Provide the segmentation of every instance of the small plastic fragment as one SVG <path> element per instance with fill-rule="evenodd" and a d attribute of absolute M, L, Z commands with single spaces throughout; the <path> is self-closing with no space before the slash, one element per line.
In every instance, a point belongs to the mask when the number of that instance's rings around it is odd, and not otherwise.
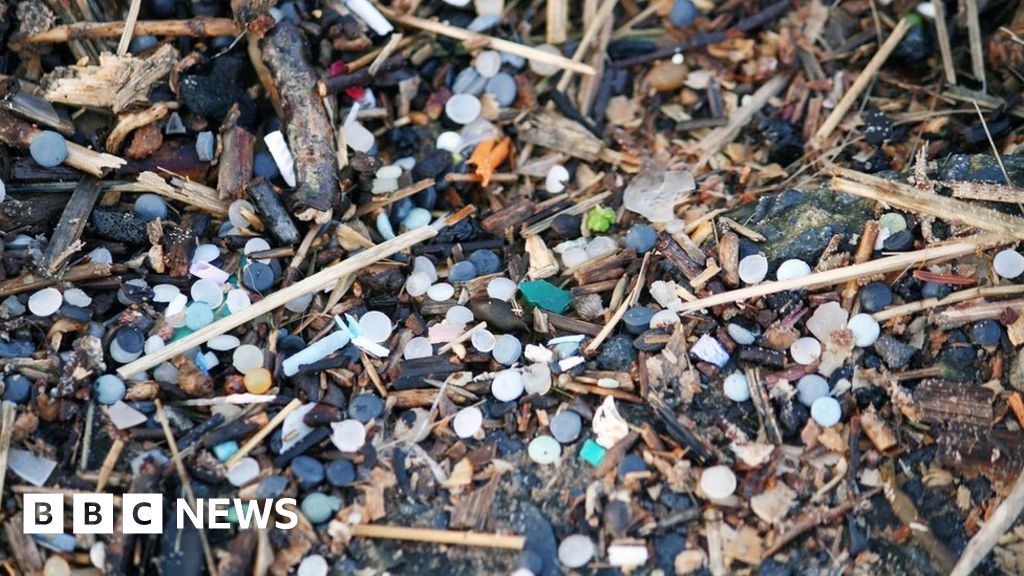
<path fill-rule="evenodd" d="M 297 182 L 294 169 L 295 165 L 295 160 L 281 131 L 277 130 L 266 135 L 264 138 L 268 150 L 272 155 L 283 179 L 291 187 L 295 187 Z"/>

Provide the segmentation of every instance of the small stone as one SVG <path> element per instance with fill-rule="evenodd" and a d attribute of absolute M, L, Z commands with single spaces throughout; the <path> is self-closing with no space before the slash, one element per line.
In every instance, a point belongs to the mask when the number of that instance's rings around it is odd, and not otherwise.
<path fill-rule="evenodd" d="M 572 410 L 565 410 L 555 415 L 550 421 L 549 426 L 551 434 L 556 440 L 562 444 L 570 444 L 574 442 L 578 439 L 582 429 L 582 418 L 578 413 Z"/>
<path fill-rule="evenodd" d="M 763 254 L 755 254 L 747 256 L 740 260 L 738 267 L 738 273 L 742 281 L 747 284 L 754 285 L 763 281 L 767 274 L 768 270 L 768 260 Z"/>
<path fill-rule="evenodd" d="M 596 360 L 598 367 L 604 370 L 617 371 L 626 371 L 636 358 L 637 352 L 630 337 L 623 335 L 618 335 L 608 339 L 601 348 L 598 356 Z"/>
<path fill-rule="evenodd" d="M 380 397 L 374 394 L 366 393 L 353 396 L 348 407 L 348 416 L 353 419 L 364 424 L 368 423 L 382 414 L 384 409 L 384 403 Z"/>
<path fill-rule="evenodd" d="M 331 518 L 341 507 L 342 501 L 338 498 L 317 492 L 315 492 L 306 496 L 299 507 L 311 524 L 322 524 Z"/>
<path fill-rule="evenodd" d="M 123 399 L 126 393 L 126 387 L 123 381 L 118 376 L 111 374 L 107 374 L 99 377 L 95 382 L 96 400 L 101 404 L 108 405 L 112 405 Z"/>
<path fill-rule="evenodd" d="M 246 457 L 240 459 L 226 471 L 225 476 L 228 481 L 234 486 L 239 487 L 246 485 L 258 476 L 260 471 L 260 467 L 259 462 L 255 459 L 250 457 Z"/>
<path fill-rule="evenodd" d="M 349 486 L 355 482 L 357 475 L 357 471 L 356 466 L 349 460 L 343 459 L 333 461 L 327 465 L 325 470 L 327 480 L 332 486 L 339 487 Z"/>
<path fill-rule="evenodd" d="M 657 239 L 657 233 L 652 226 L 642 224 L 632 226 L 628 231 L 624 239 L 624 245 L 634 250 L 639 254 L 645 253 L 653 249 Z"/>
<path fill-rule="evenodd" d="M 893 294 L 889 287 L 884 283 L 876 281 L 868 284 L 863 287 L 860 294 L 861 305 L 864 311 L 872 313 L 877 312 L 891 305 L 893 301 Z"/>
<path fill-rule="evenodd" d="M 480 409 L 474 406 L 470 406 L 462 409 L 456 414 L 452 421 L 452 426 L 455 433 L 458 437 L 464 439 L 473 437 L 482 426 L 483 420 L 483 414 Z"/>
<path fill-rule="evenodd" d="M 1024 256 L 1015 250 L 1011 249 L 1005 249 L 996 254 L 993 260 L 993 266 L 997 274 L 1004 278 L 1011 279 L 1016 278 L 1024 272 Z"/>
<path fill-rule="evenodd" d="M 271 372 L 265 368 L 260 367 L 248 371 L 244 376 L 244 384 L 247 391 L 253 394 L 265 394 L 273 385 L 273 380 Z"/>
<path fill-rule="evenodd" d="M 811 274 L 811 267 L 805 262 L 798 259 L 789 259 L 781 263 L 776 272 L 776 277 L 778 281 L 784 281 L 807 276 Z"/>
<path fill-rule="evenodd" d="M 682 87 L 686 79 L 688 70 L 682 63 L 678 63 L 671 60 L 659 60 L 652 65 L 646 77 L 647 81 L 653 89 L 659 92 L 672 92 L 677 90 Z"/>
<path fill-rule="evenodd" d="M 734 372 L 724 379 L 723 386 L 723 391 L 726 397 L 735 402 L 745 402 L 750 399 L 751 395 L 747 378 L 741 372 Z"/>
<path fill-rule="evenodd" d="M 325 470 L 323 465 L 315 458 L 305 455 L 300 455 L 293 459 L 290 465 L 292 473 L 299 482 L 300 488 L 307 490 L 313 489 L 321 483 L 325 477 Z"/>
<path fill-rule="evenodd" d="M 994 346 L 998 344 L 1002 336 L 1002 330 L 999 325 L 995 320 L 987 319 L 975 323 L 971 328 L 971 338 L 978 346 Z"/>
<path fill-rule="evenodd" d="M 795 362 L 802 365 L 809 365 L 816 361 L 821 356 L 822 348 L 821 343 L 816 338 L 808 337 L 804 337 L 795 341 L 790 347 L 790 353 Z"/>
<path fill-rule="evenodd" d="M 829 396 L 823 396 L 815 401 L 811 407 L 811 416 L 819 426 L 826 428 L 830 427 L 836 424 L 840 421 L 842 414 L 841 405 L 836 399 Z"/>
<path fill-rule="evenodd" d="M 874 344 L 874 350 L 888 367 L 893 369 L 902 367 L 908 364 L 916 352 L 915 348 L 889 335 L 883 335 L 878 338 Z"/>
<path fill-rule="evenodd" d="M 470 254 L 469 261 L 475 265 L 478 275 L 487 275 L 497 273 L 501 265 L 501 260 L 493 251 L 486 249 L 479 249 Z"/>
<path fill-rule="evenodd" d="M 879 336 L 881 331 L 880 326 L 871 314 L 861 313 L 852 317 L 847 324 L 848 329 L 853 333 L 855 346 L 863 348 L 870 346 L 875 343 Z"/>
<path fill-rule="evenodd" d="M 559 288 L 545 280 L 521 282 L 518 287 L 527 303 L 536 307 L 559 314 L 567 310 L 572 303 L 572 296 L 570 292 Z"/>
<path fill-rule="evenodd" d="M 797 383 L 797 395 L 800 403 L 810 408 L 816 400 L 829 394 L 830 388 L 827 380 L 816 374 L 809 374 L 800 378 Z"/>
<path fill-rule="evenodd" d="M 336 422 L 331 425 L 332 429 L 331 439 L 334 445 L 342 452 L 353 453 L 362 448 L 366 440 L 366 431 L 362 422 L 354 419 L 349 419 L 341 422 Z"/>
<path fill-rule="evenodd" d="M 737 485 L 737 480 L 735 475 L 729 467 L 723 465 L 708 467 L 702 472 L 700 480 L 700 488 L 711 500 L 721 500 L 729 497 L 735 492 Z"/>
<path fill-rule="evenodd" d="M 56 167 L 65 161 L 68 155 L 68 147 L 65 138 L 60 134 L 56 132 L 48 130 L 40 131 L 31 141 L 29 148 L 30 154 L 35 162 L 41 166 L 46 167 Z"/>
<path fill-rule="evenodd" d="M 497 374 L 491 384 L 491 392 L 494 397 L 503 402 L 510 402 L 519 398 L 523 393 L 525 389 L 522 376 L 518 370 L 507 369 L 502 371 Z"/>
<path fill-rule="evenodd" d="M 564 565 L 570 568 L 580 568 L 588 564 L 592 559 L 595 553 L 596 548 L 592 540 L 586 536 L 581 534 L 574 534 L 566 538 L 559 544 L 558 551 L 558 559 Z"/>

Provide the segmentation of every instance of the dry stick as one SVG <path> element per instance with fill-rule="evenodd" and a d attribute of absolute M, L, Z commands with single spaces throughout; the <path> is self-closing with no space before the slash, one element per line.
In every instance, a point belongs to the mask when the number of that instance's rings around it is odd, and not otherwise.
<path fill-rule="evenodd" d="M 890 55 L 912 26 L 904 17 L 897 25 L 857 78 L 854 83 L 836 106 L 816 133 L 815 138 L 818 144 L 829 138 L 846 114 L 886 61 Z"/>
<path fill-rule="evenodd" d="M 254 449 L 271 433 L 280 425 L 289 414 L 302 406 L 303 402 L 296 397 L 283 408 L 262 428 L 258 431 L 240 447 L 238 451 L 225 463 L 225 467 L 229 468 Z"/>
<path fill-rule="evenodd" d="M 0 497 L 3 494 L 4 482 L 7 470 L 10 448 L 13 432 L 16 413 L 16 405 L 10 402 L 3 402 L 0 411 Z"/>
<path fill-rule="evenodd" d="M 1012 241 L 999 235 L 992 234 L 954 243 L 932 247 L 882 258 L 869 262 L 811 274 L 807 276 L 782 281 L 768 282 L 740 289 L 717 294 L 686 303 L 680 309 L 681 313 L 693 312 L 715 306 L 748 300 L 784 291 L 806 289 L 819 286 L 829 286 L 856 279 L 899 270 L 925 262 L 953 258 L 970 254 L 983 247 Z"/>
<path fill-rule="evenodd" d="M 118 373 L 123 379 L 152 368 L 194 347 L 204 344 L 211 339 L 257 318 L 279 307 L 296 298 L 332 287 L 340 277 L 360 271 L 369 265 L 437 235 L 438 231 L 434 226 L 426 226 L 405 233 L 375 246 L 344 260 L 284 289 L 279 290 L 251 306 L 215 322 L 155 352 L 144 356 L 119 368 Z"/>
<path fill-rule="evenodd" d="M 611 16 L 618 0 L 605 0 L 598 12 L 593 21 L 589 26 L 574 53 L 572 59 L 573 62 L 580 63 L 583 59 L 589 49 L 591 44 L 604 27 L 605 23 Z M 568 71 L 563 74 L 557 85 L 557 90 L 562 93 L 568 88 L 573 78 L 572 71 Z M 596 74 L 595 70 L 590 74 Z"/>
<path fill-rule="evenodd" d="M 484 320 L 473 327 L 465 331 L 453 340 L 438 350 L 438 354 L 444 354 L 453 348 L 453 346 L 468 340 L 477 332 L 487 327 L 487 323 Z"/>
<path fill-rule="evenodd" d="M 976 80 L 980 81 L 982 88 L 982 92 L 986 92 L 986 79 L 984 57 L 984 50 L 979 21 L 979 8 L 977 0 L 965 0 L 966 6 L 966 23 L 968 30 L 970 51 L 971 55 L 972 72 Z"/>
<path fill-rule="evenodd" d="M 351 534 L 356 537 L 402 540 L 440 544 L 486 547 L 516 550 L 523 550 L 526 540 L 524 536 L 465 531 L 443 530 L 389 525 L 357 524 L 350 527 Z"/>
<path fill-rule="evenodd" d="M 957 81 L 950 40 L 949 33 L 946 23 L 946 16 L 943 1 L 933 2 L 935 13 L 935 18 L 936 34 L 938 38 L 946 81 L 951 85 L 955 85 Z"/>
<path fill-rule="evenodd" d="M 132 0 L 127 18 L 120 39 L 116 53 L 118 57 L 122 57 L 128 52 L 129 46 L 138 18 L 141 4 L 141 0 Z"/>
<path fill-rule="evenodd" d="M 595 70 L 591 66 L 577 62 L 562 56 L 517 43 L 474 32 L 440 22 L 397 13 L 384 7 L 379 7 L 388 18 L 401 25 L 447 36 L 461 41 L 484 46 L 499 51 L 523 57 L 529 60 L 551 65 L 578 73 L 589 75 L 595 74 Z"/>
<path fill-rule="evenodd" d="M 206 212 L 225 218 L 228 214 L 229 202 L 220 199 L 216 191 L 201 184 L 172 178 L 172 183 L 166 182 L 162 176 L 150 171 L 145 171 L 138 175 L 137 182 L 112 186 L 108 190 L 120 192 L 149 192 L 196 207 Z M 180 184 L 180 188 L 173 185 Z"/>
<path fill-rule="evenodd" d="M 373 212 L 405 198 L 412 196 L 428 188 L 432 187 L 435 183 L 434 179 L 427 178 L 404 188 L 395 191 L 382 198 L 377 198 L 359 207 L 357 211 L 357 216 L 362 216 Z"/>
<path fill-rule="evenodd" d="M 972 573 L 973 569 L 983 560 L 997 543 L 1002 534 L 1011 528 L 1024 508 L 1024 473 L 1018 475 L 1012 490 L 978 532 L 971 538 L 959 560 L 950 572 L 950 576 L 966 576 Z"/>
<path fill-rule="evenodd" d="M 117 438 L 111 446 L 100 468 L 96 483 L 96 492 L 99 493 L 105 488 L 113 470 L 116 465 L 119 458 L 124 447 L 124 442 L 121 438 Z"/>
<path fill-rule="evenodd" d="M 636 284 L 628 298 L 626 298 L 594 339 L 585 347 L 584 352 L 589 354 L 594 353 L 611 333 L 629 308 L 633 306 L 638 299 L 645 282 L 646 272 L 651 253 L 649 252 L 645 254 L 639 273 L 636 278 Z"/>
<path fill-rule="evenodd" d="M 951 189 L 952 196 L 956 198 L 1006 203 L 1024 203 L 1024 189 L 984 182 L 955 181 L 943 184 Z"/>
<path fill-rule="evenodd" d="M 715 129 L 699 141 L 698 148 L 703 151 L 697 163 L 697 168 L 702 167 L 726 145 L 733 141 L 740 132 L 768 102 L 773 97 L 783 90 L 789 82 L 786 75 L 778 75 L 769 80 L 756 91 L 747 103 L 733 112 L 726 125 Z"/>
<path fill-rule="evenodd" d="M 952 198 L 943 197 L 933 193 L 922 191 L 910 185 L 886 180 L 851 170 L 840 168 L 833 168 L 834 177 L 831 184 L 833 190 L 868 198 L 909 211 L 938 217 L 1011 237 L 1015 240 L 1024 239 L 1024 219 L 1008 215 L 1001 212 Z"/>
<path fill-rule="evenodd" d="M 1005 296 L 1017 294 L 1024 292 L 1024 285 L 1012 284 L 1012 285 L 980 287 L 959 291 L 941 299 L 931 298 L 887 308 L 873 314 L 876 321 L 881 322 L 894 318 L 929 309 L 958 303 L 978 298 L 993 296 Z"/>
<path fill-rule="evenodd" d="M 556 45 L 564 43 L 567 38 L 567 31 L 569 19 L 569 3 L 562 0 L 546 0 L 546 43 Z"/>
<path fill-rule="evenodd" d="M 100 181 L 94 177 L 87 176 L 80 181 L 73 192 L 51 237 L 50 241 L 38 267 L 41 272 L 47 276 L 54 276 L 73 253 L 80 249 L 82 245 L 80 238 L 90 215 L 101 193 Z"/>
<path fill-rule="evenodd" d="M 193 510 L 197 509 L 196 500 L 189 477 L 184 465 L 169 423 L 164 412 L 161 400 L 159 398 L 155 400 L 157 416 L 162 428 L 172 455 L 172 459 L 180 480 L 183 492 L 189 505 Z M 204 529 L 200 527 L 198 532 L 208 570 L 214 576 L 218 574 L 211 548 Z"/>
<path fill-rule="evenodd" d="M 191 19 L 143 21 L 136 22 L 132 31 L 134 37 L 153 35 L 178 37 L 179 36 L 202 37 L 231 36 L 238 35 L 241 31 L 231 18 L 196 17 Z M 55 27 L 47 31 L 30 36 L 23 41 L 28 44 L 47 43 L 62 43 L 77 39 L 89 39 L 116 38 L 122 35 L 127 23 L 122 21 L 99 23 L 85 22 Z"/>

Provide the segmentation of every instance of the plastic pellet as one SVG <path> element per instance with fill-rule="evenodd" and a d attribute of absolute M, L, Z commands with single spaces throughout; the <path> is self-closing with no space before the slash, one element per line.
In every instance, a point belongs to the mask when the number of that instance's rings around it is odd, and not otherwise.
<path fill-rule="evenodd" d="M 494 348 L 496 341 L 495 336 L 489 331 L 484 328 L 473 333 L 471 337 L 471 344 L 477 351 L 485 353 L 491 352 Z"/>
<path fill-rule="evenodd" d="M 760 254 L 754 254 L 743 258 L 739 263 L 738 268 L 738 273 L 742 281 L 747 284 L 753 285 L 762 282 L 766 276 L 768 271 L 768 262 L 766 257 Z"/>
<path fill-rule="evenodd" d="M 522 376 L 518 370 L 509 370 L 500 371 L 495 377 L 491 384 L 491 392 L 494 397 L 503 402 L 510 402 L 519 398 L 524 393 L 524 385 Z"/>
<path fill-rule="evenodd" d="M 481 77 L 486 78 L 491 78 L 499 72 L 502 62 L 500 53 L 492 50 L 485 50 L 478 54 L 474 62 L 474 67 Z"/>
<path fill-rule="evenodd" d="M 445 315 L 446 320 L 454 324 L 469 325 L 474 319 L 473 312 L 467 307 L 460 305 L 456 305 L 448 309 Z"/>
<path fill-rule="evenodd" d="M 1015 250 L 1011 249 L 1005 249 L 996 254 L 993 260 L 993 266 L 997 274 L 1004 278 L 1011 279 L 1016 278 L 1024 272 L 1024 256 Z"/>
<path fill-rule="evenodd" d="M 491 279 L 487 286 L 487 293 L 489 297 L 508 302 L 514 297 L 518 288 L 517 284 L 508 278 L 502 277 Z"/>
<path fill-rule="evenodd" d="M 354 483 L 357 476 L 357 471 L 355 466 L 351 461 L 344 459 L 339 459 L 331 462 L 327 465 L 325 470 L 327 479 L 332 486 L 341 487 L 348 486 Z"/>
<path fill-rule="evenodd" d="M 201 244 L 197 246 L 193 255 L 193 262 L 199 261 L 204 262 L 211 262 L 220 257 L 220 248 L 213 244 Z"/>
<path fill-rule="evenodd" d="M 473 437 L 482 427 L 483 415 L 480 409 L 474 406 L 470 406 L 462 409 L 456 414 L 452 421 L 452 426 L 455 433 L 458 437 L 464 439 Z"/>
<path fill-rule="evenodd" d="M 244 486 L 259 476 L 260 469 L 260 465 L 258 461 L 250 457 L 246 457 L 240 459 L 226 471 L 225 478 L 233 485 L 237 487 Z"/>
<path fill-rule="evenodd" d="M 549 193 L 555 194 L 564 192 L 566 183 L 570 180 L 570 175 L 567 169 L 561 165 L 554 165 L 548 170 L 545 180 L 545 190 Z"/>
<path fill-rule="evenodd" d="M 206 345 L 212 350 L 223 351 L 232 350 L 240 345 L 240 340 L 235 336 L 228 334 L 225 334 L 214 337 Z"/>
<path fill-rule="evenodd" d="M 820 376 L 815 374 L 809 374 L 800 378 L 797 383 L 797 394 L 799 401 L 807 407 L 811 407 L 816 400 L 829 394 L 830 388 L 827 380 Z"/>
<path fill-rule="evenodd" d="M 817 339 L 810 337 L 804 337 L 795 341 L 790 347 L 790 353 L 795 362 L 799 364 L 806 365 L 811 364 L 821 356 L 822 349 L 821 344 Z"/>
<path fill-rule="evenodd" d="M 166 202 L 159 196 L 155 194 L 141 194 L 135 201 L 132 210 L 146 222 L 158 219 L 166 219 L 168 214 L 168 210 Z"/>
<path fill-rule="evenodd" d="M 331 425 L 332 431 L 331 438 L 332 442 L 340 451 L 348 453 L 357 452 L 365 444 L 366 438 L 366 431 L 363 423 L 353 419 L 349 419 L 341 422 L 336 422 Z"/>
<path fill-rule="evenodd" d="M 303 559 L 296 572 L 297 576 L 326 576 L 329 567 L 326 559 L 322 555 L 314 554 Z"/>
<path fill-rule="evenodd" d="M 780 264 L 776 272 L 776 277 L 778 281 L 783 281 L 808 276 L 811 272 L 811 268 L 806 262 L 796 259 L 789 259 Z"/>
<path fill-rule="evenodd" d="M 216 142 L 214 134 L 209 131 L 203 131 L 198 134 L 196 140 L 195 147 L 198 158 L 201 162 L 209 162 L 214 159 Z"/>
<path fill-rule="evenodd" d="M 566 537 L 559 545 L 558 550 L 558 560 L 564 565 L 570 568 L 580 568 L 588 564 L 592 559 L 595 553 L 596 548 L 592 540 L 585 535 L 577 534 Z"/>
<path fill-rule="evenodd" d="M 359 328 L 363 336 L 374 342 L 379 344 L 385 342 L 391 335 L 393 328 L 390 318 L 384 313 L 377 311 L 370 311 L 363 315 L 359 321 Z"/>
<path fill-rule="evenodd" d="M 256 211 L 253 205 L 247 200 L 239 199 L 231 203 L 228 210 L 229 220 L 234 226 L 241 229 L 248 228 L 250 224 L 249 220 L 244 217 L 243 213 L 255 214 Z"/>
<path fill-rule="evenodd" d="M 28 298 L 28 308 L 31 313 L 40 317 L 47 317 L 53 314 L 59 309 L 63 302 L 63 297 L 60 291 L 53 287 L 45 288 L 34 293 Z"/>
<path fill-rule="evenodd" d="M 264 360 L 263 351 L 256 346 L 249 344 L 244 344 L 235 349 L 232 356 L 232 362 L 235 369 L 240 373 L 244 375 L 253 370 L 263 367 Z"/>
<path fill-rule="evenodd" d="M 511 366 L 519 359 L 522 353 L 522 343 L 514 336 L 507 334 L 496 337 L 492 350 L 492 355 L 496 361 L 506 366 Z"/>
<path fill-rule="evenodd" d="M 442 133 L 436 138 L 435 146 L 437 149 L 449 151 L 453 154 L 459 153 L 462 146 L 462 138 L 457 132 L 447 131 Z"/>
<path fill-rule="evenodd" d="M 263 394 L 273 386 L 273 380 L 270 371 L 263 367 L 250 370 L 244 374 L 244 384 L 248 392 L 254 394 Z"/>
<path fill-rule="evenodd" d="M 485 93 L 492 95 L 499 105 L 504 107 L 511 106 L 515 101 L 518 91 L 518 87 L 513 76 L 504 72 L 499 72 L 487 81 L 484 89 Z"/>
<path fill-rule="evenodd" d="M 552 384 L 552 377 L 551 370 L 546 363 L 537 363 L 526 367 L 522 372 L 522 376 L 525 392 L 534 395 L 543 395 L 549 392 Z"/>
<path fill-rule="evenodd" d="M 188 307 L 186 315 L 186 326 L 193 331 L 198 330 L 212 323 L 214 319 L 214 314 L 211 307 L 207 304 L 202 302 L 195 302 Z"/>
<path fill-rule="evenodd" d="M 345 346 L 350 340 L 348 333 L 344 331 L 338 330 L 311 344 L 301 351 L 285 359 L 282 363 L 282 370 L 286 376 L 290 377 L 295 375 L 302 366 L 315 363 Z M 262 366 L 262 356 L 258 364 Z"/>
<path fill-rule="evenodd" d="M 99 377 L 95 383 L 96 401 L 105 405 L 112 405 L 123 399 L 126 393 L 126 387 L 123 381 L 115 375 L 111 374 L 107 374 Z"/>
<path fill-rule="evenodd" d="M 572 410 L 565 410 L 555 415 L 550 421 L 549 428 L 552 435 L 557 441 L 563 444 L 569 444 L 574 442 L 578 439 L 582 429 L 582 418 L 578 413 Z"/>
<path fill-rule="evenodd" d="M 729 335 L 737 344 L 744 345 L 749 345 L 754 343 L 757 337 L 751 332 L 738 324 L 730 323 L 727 327 L 727 331 Z"/>
<path fill-rule="evenodd" d="M 431 300 L 441 302 L 451 299 L 454 295 L 455 291 L 454 287 L 450 284 L 446 283 L 438 283 L 431 286 L 427 289 L 427 295 Z"/>
<path fill-rule="evenodd" d="M 470 123 L 480 115 L 481 109 L 481 104 L 478 98 L 471 94 L 457 94 L 448 99 L 445 105 L 445 112 L 449 119 L 458 124 L 465 125 Z"/>
<path fill-rule="evenodd" d="M 208 304 L 211 308 L 215 308 L 221 305 L 224 298 L 224 294 L 219 284 L 212 280 L 206 279 L 199 279 L 191 286 L 190 293 L 193 300 Z"/>
<path fill-rule="evenodd" d="M 321 524 L 329 520 L 341 507 L 342 503 L 339 498 L 325 494 L 321 492 L 314 492 L 304 497 L 300 505 L 300 509 L 309 522 L 313 524 Z"/>
<path fill-rule="evenodd" d="M 561 445 L 554 437 L 547 435 L 541 435 L 532 440 L 528 446 L 528 455 L 532 461 L 538 464 L 543 465 L 551 464 L 557 461 L 561 455 Z"/>
<path fill-rule="evenodd" d="M 46 167 L 55 167 L 64 162 L 68 155 L 68 149 L 66 140 L 61 134 L 53 131 L 45 130 L 38 133 L 31 141 L 29 147 L 30 154 L 35 162 L 41 166 Z"/>
<path fill-rule="evenodd" d="M 433 348 L 429 340 L 424 337 L 413 337 L 406 345 L 403 352 L 404 359 L 411 360 L 422 358 L 427 358 L 433 355 Z"/>
<path fill-rule="evenodd" d="M 861 313 L 851 317 L 847 325 L 853 334 L 855 346 L 863 348 L 870 346 L 875 343 L 881 332 L 880 324 L 869 314 Z"/>
<path fill-rule="evenodd" d="M 431 285 L 431 281 L 425 272 L 414 272 L 406 279 L 405 289 L 408 294 L 413 297 L 419 297 L 426 294 Z"/>
<path fill-rule="evenodd" d="M 818 425 L 826 428 L 835 425 L 840 421 L 842 415 L 841 404 L 835 399 L 827 395 L 816 400 L 811 406 L 811 416 Z"/>
<path fill-rule="evenodd" d="M 528 64 L 531 71 L 542 77 L 551 76 L 561 69 L 556 65 L 545 62 L 535 59 L 529 59 Z M 558 48 L 549 44 L 543 44 L 535 47 L 537 49 L 551 54 L 560 56 L 561 52 Z"/>
<path fill-rule="evenodd" d="M 245 290 L 237 289 L 233 289 L 228 292 L 226 296 L 227 306 L 230 312 L 234 313 L 243 310 L 251 305 L 251 300 L 248 294 Z"/>
<path fill-rule="evenodd" d="M 725 378 L 723 385 L 723 390 L 726 397 L 735 402 L 745 402 L 751 398 L 748 380 L 745 375 L 739 372 L 734 372 Z"/>
<path fill-rule="evenodd" d="M 720 465 L 707 468 L 702 472 L 700 480 L 700 488 L 711 500 L 721 500 L 729 497 L 735 492 L 737 485 L 737 480 L 735 475 L 731 469 L 726 466 Z"/>
<path fill-rule="evenodd" d="M 348 409 L 348 413 L 350 417 L 360 422 L 365 424 L 378 417 L 383 413 L 384 407 L 384 403 L 379 396 L 369 393 L 364 393 L 353 396 Z"/>
<path fill-rule="evenodd" d="M 460 261 L 452 266 L 449 270 L 448 279 L 451 282 L 463 282 L 471 280 L 476 277 L 478 274 L 476 266 L 470 261 Z"/>
<path fill-rule="evenodd" d="M 242 284 L 251 291 L 259 293 L 265 293 L 270 292 L 275 281 L 275 276 L 273 271 L 270 266 L 261 262 L 255 261 L 245 266 L 242 272 Z"/>

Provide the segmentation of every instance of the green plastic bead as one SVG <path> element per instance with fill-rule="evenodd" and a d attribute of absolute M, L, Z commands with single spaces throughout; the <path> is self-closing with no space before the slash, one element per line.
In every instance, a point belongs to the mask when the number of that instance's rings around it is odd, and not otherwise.
<path fill-rule="evenodd" d="M 593 232 L 604 232 L 608 230 L 615 221 L 616 212 L 613 208 L 607 207 L 600 207 L 599 206 L 591 209 L 587 214 L 586 222 L 589 230 Z"/>
<path fill-rule="evenodd" d="M 606 449 L 588 438 L 583 445 L 580 451 L 580 457 L 591 465 L 596 467 L 600 465 L 607 451 Z"/>

